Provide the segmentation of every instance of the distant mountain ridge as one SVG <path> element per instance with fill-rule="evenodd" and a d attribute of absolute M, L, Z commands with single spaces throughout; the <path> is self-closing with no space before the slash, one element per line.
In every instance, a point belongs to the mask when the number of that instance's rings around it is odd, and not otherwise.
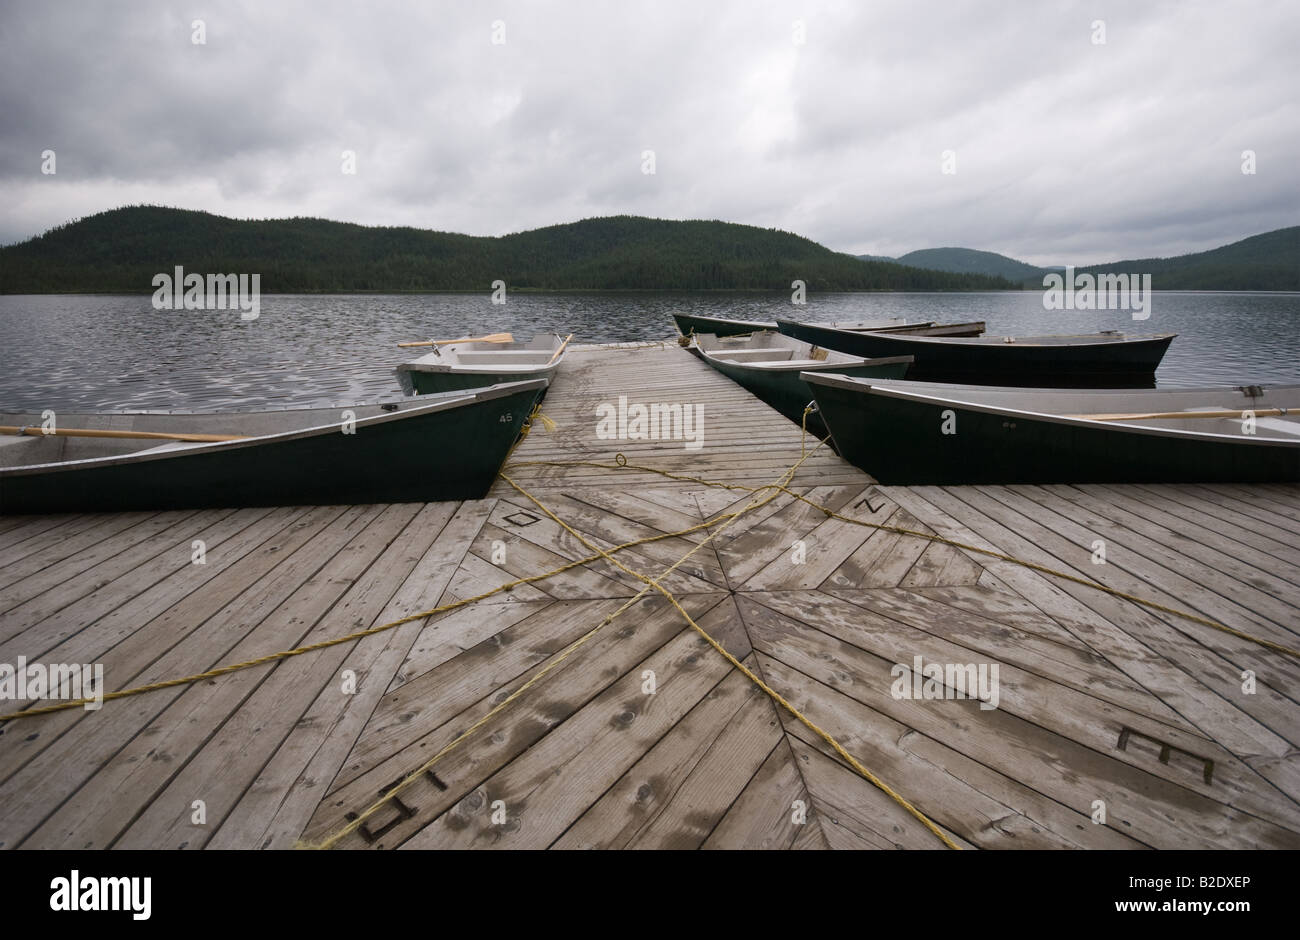
<path fill-rule="evenodd" d="M 1253 236 L 1215 249 L 1174 257 L 1125 260 L 1077 268 L 1076 274 L 1126 273 L 1151 274 L 1153 290 L 1257 290 L 1300 291 L 1300 225 Z M 979 274 L 1001 277 L 1021 283 L 1026 288 L 1041 289 L 1043 276 L 1052 271 L 1062 271 L 1061 266 L 1039 267 L 996 253 L 962 248 L 917 249 L 894 260 L 901 264 L 952 273 Z M 857 255 L 861 259 L 879 259 L 879 256 Z"/>
<path fill-rule="evenodd" d="M 487 290 L 499 279 L 511 289 L 670 290 L 748 289 L 789 291 L 793 280 L 803 280 L 808 290 L 954 290 L 1019 289 L 1006 279 L 919 269 L 894 263 L 864 262 L 788 232 L 717 221 L 675 221 L 626 216 L 597 218 L 496 237 L 483 237 L 411 228 L 371 227 L 318 219 L 237 220 L 197 211 L 151 206 L 131 206 L 103 212 L 58 227 L 25 242 L 0 248 L 0 293 L 95 292 L 149 293 L 153 276 L 181 266 L 189 273 L 259 273 L 263 292 L 299 292 Z"/>
<path fill-rule="evenodd" d="M 1042 268 L 993 252 L 957 247 L 919 249 L 895 258 L 873 255 L 855 255 L 861 260 L 867 261 L 890 262 L 930 270 L 961 274 L 980 274 L 1004 278 L 1018 283 L 1041 276 L 1054 268 Z"/>
<path fill-rule="evenodd" d="M 911 266 L 957 273 L 977 273 L 995 275 L 1015 281 L 1020 281 L 1040 276 L 1048 270 L 997 253 L 957 247 L 941 248 L 916 250 L 899 257 L 897 262 Z"/>

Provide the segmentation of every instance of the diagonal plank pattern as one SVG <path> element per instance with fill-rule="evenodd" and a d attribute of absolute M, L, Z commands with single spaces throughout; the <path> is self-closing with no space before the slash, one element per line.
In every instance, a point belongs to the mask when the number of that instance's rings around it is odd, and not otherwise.
<path fill-rule="evenodd" d="M 1300 495 L 1294 487 L 1168 486 L 882 487 L 823 448 L 801 466 L 788 492 L 713 529 L 682 532 L 746 508 L 753 495 L 636 468 L 754 487 L 770 483 L 802 456 L 801 430 L 675 346 L 647 349 L 573 348 L 543 405 L 555 428 L 536 427 L 514 454 L 508 475 L 600 549 L 653 537 L 617 554 L 627 568 L 657 578 L 694 547 L 699 550 L 661 581 L 701 628 L 965 848 L 1300 847 L 1300 664 L 1281 654 L 1174 615 L 975 551 L 871 525 L 921 532 L 1014 556 L 1200 614 L 1290 646 L 1300 639 Z M 345 644 L 193 684 L 0 725 L 0 847 L 284 847 L 326 839 L 379 800 L 383 804 L 340 848 L 938 848 L 934 833 L 848 766 L 824 741 L 713 650 L 665 599 L 602 558 L 480 601 Z M 102 662 L 109 688 L 128 688 L 379 625 L 587 557 L 591 551 L 503 479 L 485 500 L 457 503 L 0 518 L 0 661 Z M 617 400 L 703 405 L 703 447 L 690 449 L 680 439 L 606 440 L 596 434 L 597 409 Z M 957 697 L 899 697 L 897 671 L 921 662 L 997 668 L 997 708 Z M 394 797 L 392 788 L 454 741 L 457 745 Z M 191 564 L 192 539 L 207 542 L 207 564 Z M 510 700 L 541 669 L 546 677 Z M 821 506 L 869 525 L 828 517 Z"/>

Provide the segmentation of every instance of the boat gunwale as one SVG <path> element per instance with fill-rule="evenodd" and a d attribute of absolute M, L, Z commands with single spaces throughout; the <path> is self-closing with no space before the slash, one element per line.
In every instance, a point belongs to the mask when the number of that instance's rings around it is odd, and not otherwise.
<path fill-rule="evenodd" d="M 439 374 L 491 375 L 496 374 L 522 375 L 535 373 L 539 377 L 544 377 L 559 367 L 569 350 L 564 347 L 564 338 L 558 334 L 550 334 L 554 341 L 549 347 L 535 349 L 497 350 L 501 352 L 524 352 L 535 353 L 540 356 L 550 353 L 551 357 L 544 363 L 508 363 L 466 364 L 459 361 L 459 353 L 456 347 L 473 343 L 450 344 L 443 349 L 452 354 L 449 361 L 439 361 L 432 352 L 400 364 L 393 370 L 399 374 L 405 372 L 421 372 Z M 548 334 L 536 334 L 528 343 Z M 555 356 L 556 349 L 562 350 L 559 355 Z"/>
<path fill-rule="evenodd" d="M 994 348 L 1011 347 L 1055 349 L 1066 346 L 1090 347 L 1099 346 L 1153 344 L 1159 342 L 1171 341 L 1179 335 L 1175 333 L 1141 334 L 1133 335 L 1122 333 L 1069 334 L 1032 336 L 1008 342 L 1004 338 L 985 335 L 977 337 L 943 336 L 928 336 L 864 330 L 858 331 L 783 319 L 777 321 L 780 332 L 791 335 L 781 328 L 787 326 L 845 334 L 856 338 L 868 335 L 889 341 L 912 342 L 960 347 L 971 346 L 979 348 L 990 347 Z M 1031 342 L 1047 338 L 1063 340 L 1053 343 Z"/>
<path fill-rule="evenodd" d="M 567 354 L 567 350 L 556 359 L 547 363 L 516 365 L 504 363 L 482 366 L 471 366 L 457 365 L 404 363 L 396 367 L 396 371 L 429 373 L 434 374 L 482 374 L 486 375 L 499 374 L 518 375 L 536 373 L 539 377 L 557 368 Z"/>
<path fill-rule="evenodd" d="M 716 358 L 711 352 L 696 344 L 695 348 L 712 363 L 743 369 L 751 369 L 761 373 L 782 372 L 806 372 L 810 370 L 804 363 L 810 360 L 797 360 L 766 362 L 744 361 Z M 915 356 L 909 354 L 885 357 L 864 358 L 833 350 L 826 351 L 847 357 L 843 361 L 825 363 L 827 367 L 839 370 L 851 368 L 875 367 L 905 363 L 911 366 L 915 361 Z"/>
<path fill-rule="evenodd" d="M 855 333 L 886 332 L 948 326 L 971 326 L 985 321 L 972 321 L 956 324 L 937 324 L 933 321 L 908 322 L 905 318 L 893 317 L 889 318 L 868 319 L 811 325 Z M 758 332 L 781 333 L 778 321 L 753 321 L 697 314 L 675 312 L 671 314 L 680 336 L 711 335 L 691 327 L 690 332 L 683 332 L 678 318 L 722 324 L 735 327 L 754 327 L 747 332 L 726 335 L 751 335 Z M 881 324 L 877 326 L 862 326 L 863 323 Z"/>
<path fill-rule="evenodd" d="M 1213 443 L 1231 442 L 1238 444 L 1300 448 L 1300 438 L 1282 438 L 1259 435 L 1234 435 L 1212 432 L 1159 427 L 1154 425 L 1123 423 L 1018 409 L 967 401 L 961 399 L 921 393 L 889 386 L 888 382 L 877 384 L 880 380 L 858 378 L 830 373 L 802 372 L 800 378 L 811 385 L 824 385 L 897 399 L 940 405 L 957 405 L 966 410 L 998 416 L 1030 418 L 1048 423 L 1095 429 L 1100 428 L 1121 432 L 1151 434 L 1187 440 L 1203 440 Z M 1044 388 L 1011 388 L 999 386 L 970 386 L 956 385 L 949 388 L 985 388 L 1000 392 L 1031 393 L 1035 392 L 1074 393 L 1093 391 L 1116 393 L 1124 390 L 1107 389 L 1103 390 Z M 1238 390 L 1233 386 L 1168 389 L 1171 392 L 1185 392 Z M 1300 391 L 1300 385 L 1264 385 L 1260 387 L 1281 391 Z M 1295 410 L 1300 416 L 1300 405 Z"/>

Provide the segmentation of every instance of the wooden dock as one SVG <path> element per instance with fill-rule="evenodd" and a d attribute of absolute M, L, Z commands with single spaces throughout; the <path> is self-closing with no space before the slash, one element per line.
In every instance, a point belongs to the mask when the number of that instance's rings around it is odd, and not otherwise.
<path fill-rule="evenodd" d="M 939 839 L 702 639 L 665 597 L 601 557 L 548 578 L 371 636 L 193 683 L 0 724 L 0 847 L 282 848 L 322 841 L 354 822 L 338 848 L 941 848 Z M 977 551 L 839 520 L 785 492 L 709 537 L 705 528 L 639 544 L 615 555 L 631 571 L 656 579 L 694 549 L 662 582 L 703 630 L 964 848 L 1300 848 L 1300 660 L 1195 621 Z M 686 530 L 746 506 L 754 494 L 612 465 L 620 452 L 629 464 L 753 488 L 774 482 L 802 456 L 800 429 L 674 345 L 638 348 L 573 348 L 542 407 L 556 427 L 534 426 L 506 474 L 574 530 L 569 532 L 503 479 L 485 501 L 0 518 L 0 663 L 101 663 L 109 690 L 136 687 L 361 631 L 584 558 L 622 543 Z M 1285 486 L 1058 486 L 882 487 L 823 448 L 799 467 L 789 490 L 850 518 L 932 534 L 1058 570 L 1291 647 L 1300 643 L 1300 488 Z M 599 438 L 597 408 L 632 403 L 703 406 L 703 442 Z M 990 710 L 971 698 L 896 698 L 894 666 L 923 663 L 997 665 L 999 702 Z M 460 743 L 393 795 L 392 789 L 454 741 Z M 192 562 L 196 539 L 206 546 L 205 564 Z"/>

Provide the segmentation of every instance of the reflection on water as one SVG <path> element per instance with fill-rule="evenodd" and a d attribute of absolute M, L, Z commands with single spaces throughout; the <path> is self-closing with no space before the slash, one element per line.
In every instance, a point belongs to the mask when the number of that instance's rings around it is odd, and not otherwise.
<path fill-rule="evenodd" d="M 399 394 L 392 368 L 422 350 L 398 350 L 397 342 L 508 330 L 523 338 L 538 332 L 576 333 L 574 342 L 652 341 L 673 336 L 672 311 L 768 320 L 778 316 L 821 321 L 891 317 L 947 322 L 985 319 L 992 335 L 1083 333 L 1114 328 L 1132 333 L 1179 333 L 1156 376 L 1161 386 L 1300 382 L 1300 294 L 1155 293 L 1150 319 L 1134 322 L 1127 311 L 1046 311 L 1039 292 L 915 294 L 882 293 L 810 294 L 806 307 L 791 307 L 788 295 L 715 293 L 511 294 L 506 305 L 492 305 L 488 291 L 479 294 L 399 295 L 263 295 L 259 320 L 241 321 L 238 311 L 157 311 L 146 296 L 0 296 L 0 408 L 222 408 L 285 404 L 326 404 Z"/>

